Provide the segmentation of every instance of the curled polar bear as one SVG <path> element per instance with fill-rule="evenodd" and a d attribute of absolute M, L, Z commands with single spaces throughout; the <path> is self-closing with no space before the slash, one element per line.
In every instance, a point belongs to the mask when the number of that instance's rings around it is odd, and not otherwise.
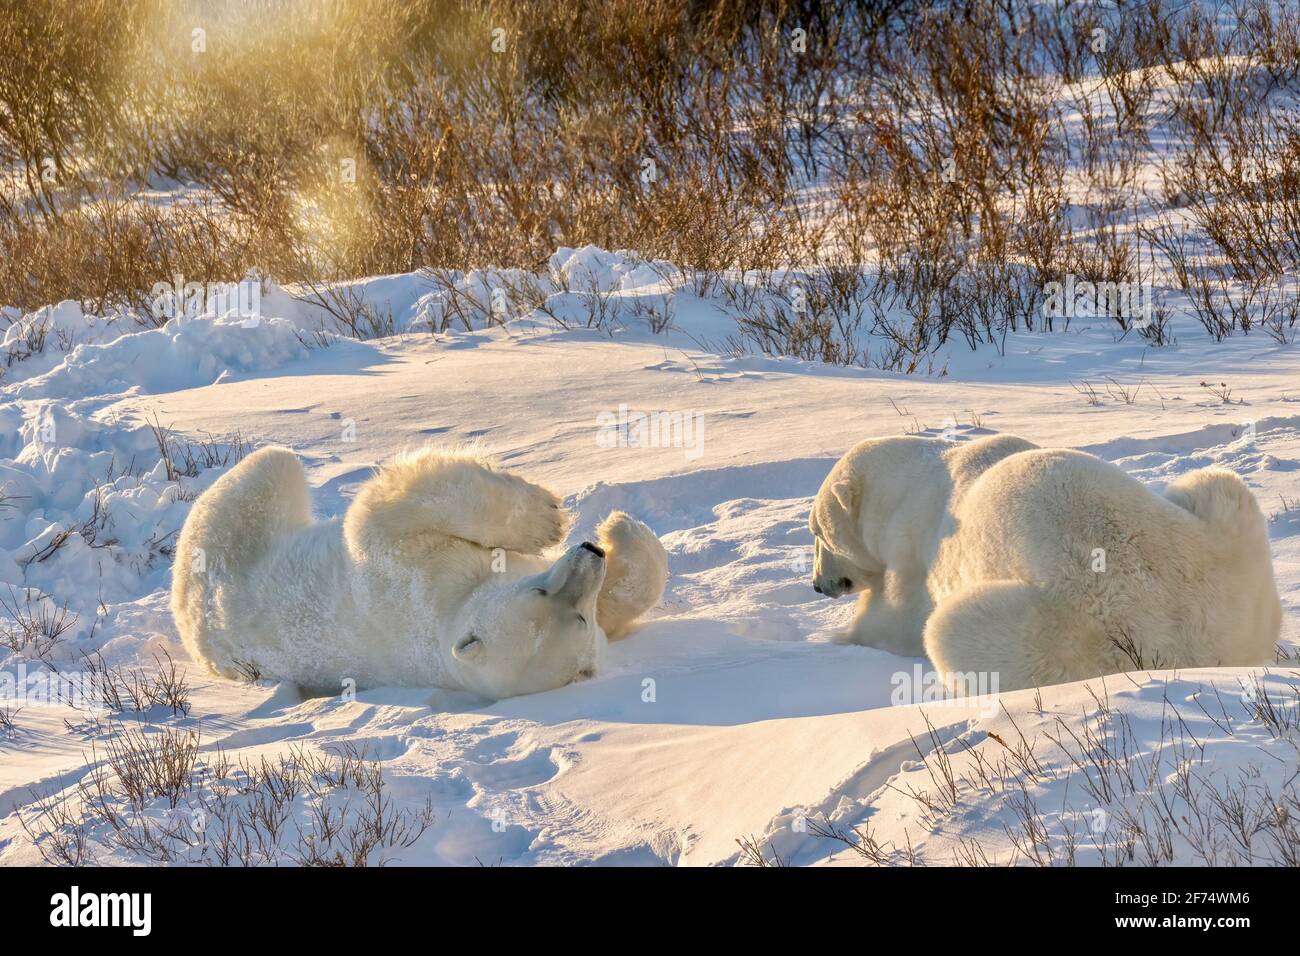
<path fill-rule="evenodd" d="M 1269 663 L 1280 631 L 1281 609 L 1273 575 L 1265 519 L 1244 481 L 1232 472 L 1209 468 L 1184 475 L 1159 496 L 1117 467 L 1085 453 L 1056 449 L 1028 451 L 1006 458 L 983 473 L 955 505 L 955 531 L 944 539 L 928 582 L 936 606 L 925 628 L 925 650 L 939 672 L 946 675 L 997 674 L 1001 690 L 1072 681 L 1142 667 L 1162 668 Z"/>
<path fill-rule="evenodd" d="M 909 656 L 923 655 L 923 628 L 932 607 L 926 578 L 937 555 L 941 538 L 952 530 L 950 510 L 968 487 L 988 468 L 1007 457 L 1038 446 L 1013 435 L 994 435 L 962 443 L 917 436 L 866 439 L 845 454 L 827 476 L 814 502 L 809 523 L 814 539 L 814 588 L 831 598 L 860 593 L 854 619 L 843 639 Z"/>
<path fill-rule="evenodd" d="M 595 672 L 608 637 L 617 638 L 662 597 L 668 571 L 664 549 L 649 527 L 621 512 L 610 513 L 597 531 L 598 544 L 582 543 L 552 563 L 539 555 L 563 539 L 569 518 L 554 494 L 469 454 L 428 449 L 400 457 L 365 483 L 342 519 L 313 522 L 305 473 L 295 454 L 282 448 L 264 448 L 249 456 L 198 498 L 179 538 L 173 576 L 171 607 L 184 644 L 193 656 L 226 676 L 235 676 L 242 662 L 254 662 L 262 672 L 313 689 L 335 692 L 349 678 L 359 686 L 439 686 L 499 698 L 554 688 Z"/>

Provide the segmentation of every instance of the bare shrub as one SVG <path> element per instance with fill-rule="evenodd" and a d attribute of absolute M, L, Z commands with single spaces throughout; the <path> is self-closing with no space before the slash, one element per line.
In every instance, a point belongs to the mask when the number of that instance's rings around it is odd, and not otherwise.
<path fill-rule="evenodd" d="M 137 811 L 157 799 L 165 801 L 170 808 L 175 808 L 183 795 L 191 789 L 199 748 L 198 731 L 167 728 L 139 728 L 120 727 L 106 738 L 104 763 L 115 776 L 115 785 Z"/>
<path fill-rule="evenodd" d="M 38 799 L 34 813 L 21 815 L 23 828 L 47 862 L 73 866 L 89 860 L 92 843 L 146 863 L 227 866 L 275 865 L 332 866 L 380 866 L 398 852 L 413 846 L 434 822 L 431 802 L 414 809 L 395 808 L 379 767 L 351 744 L 325 754 L 299 746 L 279 756 L 234 764 L 218 749 L 206 762 L 199 759 L 197 731 L 165 730 L 150 732 L 113 725 L 104 758 L 72 792 Z"/>
<path fill-rule="evenodd" d="M 769 867 L 783 867 L 785 864 L 781 857 L 769 846 L 765 848 L 754 836 L 742 838 L 737 838 L 736 842 L 740 849 L 742 865 L 764 868 Z"/>
<path fill-rule="evenodd" d="M 180 438 L 168 426 L 164 426 L 155 416 L 150 425 L 157 446 L 160 459 L 164 464 L 168 480 L 178 482 L 183 477 L 195 477 L 208 468 L 226 468 L 239 463 L 252 449 L 238 432 L 222 441 L 207 433 L 204 439 L 194 442 Z"/>
<path fill-rule="evenodd" d="M 155 667 L 152 672 L 142 669 L 108 665 L 98 650 L 92 654 L 83 654 L 82 665 L 89 677 L 92 693 L 97 702 L 116 714 L 144 714 L 156 708 L 166 708 L 175 716 L 187 716 L 191 706 L 189 690 L 184 671 L 180 671 L 168 652 L 164 649 L 154 655 Z"/>
<path fill-rule="evenodd" d="M 77 867 L 96 864 L 92 851 L 90 835 L 79 807 L 74 801 L 51 794 L 37 799 L 34 804 L 35 813 L 19 814 L 19 820 L 28 838 L 37 849 L 45 863 L 55 866 Z"/>
<path fill-rule="evenodd" d="M 914 742 L 928 783 L 890 786 L 916 804 L 920 824 L 929 832 L 942 834 L 951 823 L 982 812 L 997 817 L 1005 838 L 1005 853 L 995 855 L 971 839 L 958 839 L 950 859 L 928 858 L 910 844 L 902 848 L 879 838 L 869 824 L 850 827 L 825 819 L 808 823 L 811 834 L 842 844 L 868 865 L 1078 865 L 1086 861 L 1101 866 L 1193 864 L 1293 866 L 1300 857 L 1300 778 L 1293 774 L 1271 782 L 1256 771 L 1216 772 L 1213 758 L 1180 711 L 1184 698 L 1163 697 L 1159 739 L 1142 739 L 1127 712 L 1115 707 L 1107 693 L 1090 690 L 1093 701 L 1081 720 L 1057 714 L 1039 739 L 1030 740 L 1004 707 L 1004 714 L 1016 735 L 1011 741 L 991 732 L 970 741 L 962 734 L 954 747 L 941 739 L 927 718 L 924 740 Z M 1300 689 L 1257 672 L 1243 683 L 1240 695 L 1225 697 L 1215 688 L 1202 688 L 1188 699 L 1225 739 L 1262 727 L 1292 760 L 1300 741 Z M 1065 781 L 1081 794 L 1066 805 L 1047 807 L 1042 804 L 1044 786 Z"/>
<path fill-rule="evenodd" d="M 7 598 L 0 596 L 0 610 L 4 616 L 0 621 L 0 644 L 15 652 L 35 659 L 49 661 L 63 638 L 77 623 L 78 615 L 68 609 L 68 605 L 57 605 L 37 589 L 29 588 L 16 589 L 10 584 Z"/>
<path fill-rule="evenodd" d="M 18 708 L 8 705 L 0 705 L 0 735 L 11 739 L 17 735 L 18 729 L 16 721 L 16 717 L 22 708 Z"/>

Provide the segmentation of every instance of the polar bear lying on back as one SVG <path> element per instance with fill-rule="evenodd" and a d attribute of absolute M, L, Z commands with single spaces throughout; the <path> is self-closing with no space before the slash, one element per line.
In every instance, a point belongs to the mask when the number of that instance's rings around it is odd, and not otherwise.
<path fill-rule="evenodd" d="M 253 662 L 265 673 L 312 689 L 336 692 L 348 678 L 361 688 L 380 685 L 437 686 L 499 698 L 559 687 L 596 671 L 607 637 L 619 637 L 661 598 L 668 574 L 664 547 L 644 524 L 616 511 L 598 528 L 598 544 L 582 543 L 552 563 L 539 554 L 562 541 L 569 519 L 554 494 L 466 453 L 426 450 L 400 457 L 365 483 L 342 519 L 313 522 L 305 473 L 292 451 L 267 447 L 249 456 L 198 498 L 178 540 L 171 605 L 183 642 L 192 655 L 231 677 L 241 661 Z"/>
<path fill-rule="evenodd" d="M 1046 449 L 1018 453 L 989 468 L 971 485 L 954 509 L 955 531 L 943 541 L 929 579 L 936 607 L 925 629 L 925 650 L 940 674 L 997 674 L 1001 690 L 1065 682 L 1132 669 L 1264 664 L 1272 660 L 1282 614 L 1273 574 L 1265 519 L 1243 479 L 1221 468 L 1194 471 L 1173 482 L 1160 497 L 1107 461 L 1074 450 Z"/>
<path fill-rule="evenodd" d="M 815 500 L 809 521 L 814 540 L 814 588 L 832 598 L 860 592 L 855 618 L 844 639 L 911 657 L 923 655 L 923 629 L 932 606 L 926 578 L 938 553 L 940 539 L 952 530 L 950 510 L 967 487 L 992 465 L 1009 456 L 1038 446 L 1012 435 L 995 435 L 957 444 L 942 439 L 913 436 L 872 439 L 861 442 L 842 457 L 825 480 Z"/>

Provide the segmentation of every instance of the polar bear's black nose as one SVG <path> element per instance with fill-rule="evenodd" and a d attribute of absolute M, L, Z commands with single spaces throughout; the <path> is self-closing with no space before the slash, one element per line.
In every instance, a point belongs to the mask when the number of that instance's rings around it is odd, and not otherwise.
<path fill-rule="evenodd" d="M 606 553 L 600 546 L 588 541 L 581 544 L 582 548 L 591 552 L 602 558 L 606 557 Z"/>
<path fill-rule="evenodd" d="M 814 584 L 814 589 L 816 593 L 820 594 L 824 593 L 822 589 L 818 584 Z"/>

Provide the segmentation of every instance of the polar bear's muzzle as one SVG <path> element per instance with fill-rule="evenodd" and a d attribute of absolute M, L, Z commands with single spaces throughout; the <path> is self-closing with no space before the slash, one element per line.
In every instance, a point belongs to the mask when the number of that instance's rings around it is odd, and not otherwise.
<path fill-rule="evenodd" d="M 814 589 L 817 593 L 833 599 L 852 592 L 858 588 L 850 578 L 842 577 L 838 579 L 821 582 L 814 581 Z"/>
<path fill-rule="evenodd" d="M 568 552 L 545 573 L 545 580 L 540 589 L 561 602 L 565 601 L 579 608 L 594 601 L 604 580 L 606 564 L 604 550 L 589 542 L 585 542 Z"/>
<path fill-rule="evenodd" d="M 843 556 L 832 551 L 818 538 L 814 538 L 814 560 L 813 587 L 817 593 L 833 599 L 862 590 L 867 584 L 867 574 Z"/>

